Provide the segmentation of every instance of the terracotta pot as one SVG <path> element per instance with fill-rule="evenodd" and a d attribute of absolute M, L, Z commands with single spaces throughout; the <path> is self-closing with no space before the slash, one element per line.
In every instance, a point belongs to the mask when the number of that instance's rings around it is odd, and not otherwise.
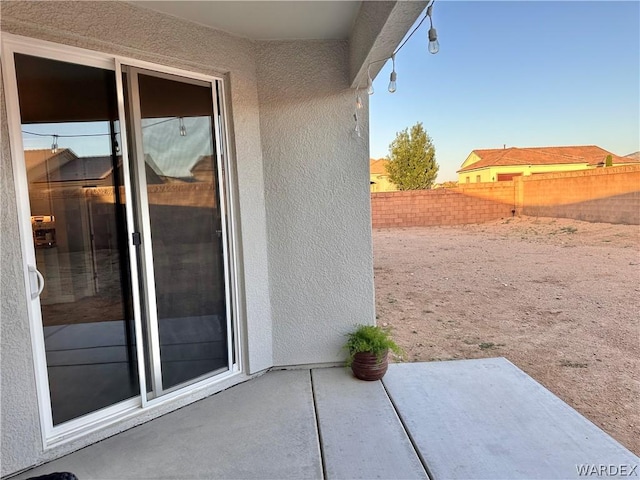
<path fill-rule="evenodd" d="M 355 354 L 351 367 L 355 377 L 356 377 L 362 380 L 373 381 L 381 379 L 387 371 L 388 365 L 388 351 L 385 351 L 379 360 L 377 355 L 369 352 L 360 352 Z"/>

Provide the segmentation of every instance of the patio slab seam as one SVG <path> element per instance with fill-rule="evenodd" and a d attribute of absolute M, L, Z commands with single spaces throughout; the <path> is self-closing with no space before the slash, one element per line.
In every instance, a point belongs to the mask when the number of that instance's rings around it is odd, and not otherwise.
<path fill-rule="evenodd" d="M 423 467 L 429 479 L 429 480 L 433 480 L 434 478 L 426 461 L 422 453 L 419 449 L 413 436 L 405 423 L 405 422 L 387 388 L 383 381 L 380 380 L 380 382 L 386 395 L 390 402 L 403 429 Z"/>
<path fill-rule="evenodd" d="M 311 391 L 314 414 L 316 430 L 317 434 L 319 451 L 320 455 L 320 464 L 322 472 L 322 479 L 327 480 L 326 473 L 325 454 L 324 456 L 323 444 L 322 431 L 321 431 L 318 413 L 316 395 L 314 382 L 313 380 L 312 369 L 309 369 L 309 378 L 311 387 Z"/>
<path fill-rule="evenodd" d="M 380 381 L 372 382 L 357 380 L 343 368 L 312 369 L 312 376 L 314 388 L 314 400 L 317 407 L 319 435 L 321 440 L 326 479 L 360 479 L 383 478 L 426 479 L 430 478 L 389 397 Z"/>

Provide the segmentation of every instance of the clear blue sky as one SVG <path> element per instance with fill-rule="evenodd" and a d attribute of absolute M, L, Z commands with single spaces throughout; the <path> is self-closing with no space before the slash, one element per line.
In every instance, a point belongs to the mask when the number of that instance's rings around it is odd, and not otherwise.
<path fill-rule="evenodd" d="M 370 97 L 370 153 L 373 158 L 388 156 L 388 148 L 396 133 L 420 121 L 432 138 L 436 149 L 436 159 L 440 167 L 438 181 L 457 180 L 456 171 L 473 149 L 488 148 L 571 145 L 594 144 L 621 156 L 640 150 L 640 1 L 500 1 L 496 2 L 437 0 L 433 10 L 434 27 L 438 30 L 440 53 L 433 55 L 427 52 L 427 19 L 396 57 L 397 90 L 393 95 L 387 92 L 391 62 L 387 63 L 374 82 L 375 94 Z"/>

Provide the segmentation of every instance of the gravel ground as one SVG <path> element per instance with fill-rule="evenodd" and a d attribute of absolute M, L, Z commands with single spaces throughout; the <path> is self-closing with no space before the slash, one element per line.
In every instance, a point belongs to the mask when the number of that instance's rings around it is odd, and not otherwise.
<path fill-rule="evenodd" d="M 589 223 L 566 219 L 517 217 L 478 225 L 387 229 L 374 229 L 375 282 L 378 324 L 391 327 L 395 340 L 406 350 L 405 361 L 430 361 L 503 356 L 518 366 L 635 453 L 640 455 L 640 226 Z"/>

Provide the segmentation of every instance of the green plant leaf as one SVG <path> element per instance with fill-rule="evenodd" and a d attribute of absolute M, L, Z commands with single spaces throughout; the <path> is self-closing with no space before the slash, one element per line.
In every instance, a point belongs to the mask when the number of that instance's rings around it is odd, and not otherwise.
<path fill-rule="evenodd" d="M 403 351 L 392 339 L 388 330 L 385 330 L 377 326 L 369 325 L 358 325 L 355 330 L 347 335 L 347 341 L 344 347 L 348 352 L 347 366 L 351 365 L 356 353 L 365 352 L 369 352 L 375 354 L 380 360 L 386 351 L 390 350 L 398 355 L 403 355 Z"/>

